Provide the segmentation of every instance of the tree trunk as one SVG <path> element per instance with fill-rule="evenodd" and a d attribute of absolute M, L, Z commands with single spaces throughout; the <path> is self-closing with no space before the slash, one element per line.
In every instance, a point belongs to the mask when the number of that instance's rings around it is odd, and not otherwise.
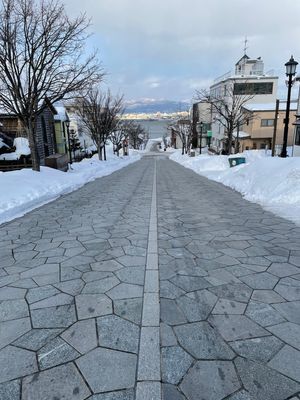
<path fill-rule="evenodd" d="M 104 157 L 105 162 L 106 160 L 106 148 L 105 143 L 103 147 Z"/>
<path fill-rule="evenodd" d="M 102 148 L 100 144 L 98 144 L 98 157 L 101 162 L 102 160 Z"/>
<path fill-rule="evenodd" d="M 36 144 L 34 133 L 34 128 L 32 122 L 29 121 L 27 126 L 26 129 L 29 146 L 31 152 L 32 168 L 35 171 L 40 172 L 40 161 L 37 149 Z"/>

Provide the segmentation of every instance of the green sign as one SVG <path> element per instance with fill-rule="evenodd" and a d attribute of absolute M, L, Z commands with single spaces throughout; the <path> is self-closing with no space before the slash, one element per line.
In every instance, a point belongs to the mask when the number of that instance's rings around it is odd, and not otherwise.
<path fill-rule="evenodd" d="M 213 131 L 209 130 L 207 132 L 207 137 L 212 137 L 212 132 Z"/>

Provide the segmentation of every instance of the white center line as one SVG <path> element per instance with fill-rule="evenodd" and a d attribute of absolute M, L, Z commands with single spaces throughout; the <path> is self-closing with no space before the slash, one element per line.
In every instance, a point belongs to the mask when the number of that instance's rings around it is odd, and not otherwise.
<path fill-rule="evenodd" d="M 160 350 L 160 330 L 159 326 L 160 322 L 159 284 L 158 257 L 157 211 L 156 164 L 156 159 L 154 159 L 154 172 L 152 197 L 147 254 L 147 258 L 144 289 L 142 322 L 141 331 L 138 370 L 138 380 L 136 394 L 136 400 L 161 400 L 161 373 Z"/>

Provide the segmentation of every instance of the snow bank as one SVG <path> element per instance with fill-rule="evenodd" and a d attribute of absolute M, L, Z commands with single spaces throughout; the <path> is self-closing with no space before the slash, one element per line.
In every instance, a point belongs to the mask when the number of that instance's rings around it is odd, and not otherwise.
<path fill-rule="evenodd" d="M 221 183 L 241 193 L 245 199 L 259 204 L 268 210 L 273 212 L 278 215 L 298 223 L 300 223 L 300 158 L 287 158 L 271 157 L 263 151 L 247 151 L 242 154 L 246 157 L 246 164 L 230 168 L 227 156 L 214 156 L 204 155 L 193 158 L 186 156 L 182 156 L 179 151 L 170 156 L 171 159 L 179 163 L 185 167 L 193 170 L 197 173 L 210 179 Z"/>
<path fill-rule="evenodd" d="M 19 160 L 22 155 L 26 155 L 24 156 L 30 155 L 30 150 L 29 146 L 28 139 L 20 137 L 14 139 L 13 145 L 16 149 L 16 151 L 14 152 L 8 153 L 4 153 L 0 155 L 0 160 L 12 161 L 13 160 Z"/>
<path fill-rule="evenodd" d="M 140 159 L 140 155 L 132 151 L 128 157 L 119 157 L 110 155 L 107 161 L 100 162 L 95 155 L 92 159 L 85 159 L 78 163 L 73 163 L 70 171 L 66 173 L 46 167 L 42 167 L 40 172 L 36 172 L 29 169 L 24 169 L 17 171 L 0 173 L 0 184 L 2 189 L 0 193 L 0 223 L 6 222 L 15 218 L 23 215 L 31 210 L 51 201 L 63 194 L 71 192 L 81 187 L 88 182 L 92 181 L 100 177 L 106 176 Z"/>
<path fill-rule="evenodd" d="M 158 138 L 152 139 L 153 138 L 149 139 L 145 148 L 145 152 L 157 151 L 157 146 L 162 142 L 162 138 Z"/>

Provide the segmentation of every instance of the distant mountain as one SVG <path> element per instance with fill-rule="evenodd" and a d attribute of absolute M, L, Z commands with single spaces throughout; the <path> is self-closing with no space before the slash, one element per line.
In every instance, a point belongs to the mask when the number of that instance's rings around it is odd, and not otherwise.
<path fill-rule="evenodd" d="M 184 101 L 160 100 L 150 99 L 143 99 L 139 100 L 127 101 L 125 104 L 125 113 L 154 113 L 158 112 L 165 113 L 172 113 L 182 111 L 186 111 L 189 109 L 190 105 L 188 102 Z"/>

